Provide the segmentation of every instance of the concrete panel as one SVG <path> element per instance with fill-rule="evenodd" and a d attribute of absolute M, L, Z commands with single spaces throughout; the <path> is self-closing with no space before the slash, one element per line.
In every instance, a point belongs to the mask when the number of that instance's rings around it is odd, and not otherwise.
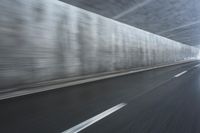
<path fill-rule="evenodd" d="M 155 66 L 170 64 L 181 61 L 195 59 L 199 53 L 198 49 L 161 37 L 127 25 L 118 22 L 89 12 L 70 5 L 65 4 L 59 1 L 53 0 L 42 0 L 38 1 L 32 0 L 4 0 L 0 2 L 0 58 L 0 88 L 1 92 L 6 91 L 11 88 L 18 87 L 25 85 L 65 78 L 70 79 L 70 78 L 114 72 L 124 70 L 145 68 Z"/>

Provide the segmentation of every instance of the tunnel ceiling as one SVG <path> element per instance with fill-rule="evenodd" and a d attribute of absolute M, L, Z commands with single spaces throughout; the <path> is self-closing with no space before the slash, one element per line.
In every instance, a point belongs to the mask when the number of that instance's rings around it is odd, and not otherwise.
<path fill-rule="evenodd" d="M 96 13 L 119 21 L 136 27 L 168 38 L 184 43 L 189 45 L 196 46 L 200 45 L 200 0 L 60 0 L 67 3 Z"/>

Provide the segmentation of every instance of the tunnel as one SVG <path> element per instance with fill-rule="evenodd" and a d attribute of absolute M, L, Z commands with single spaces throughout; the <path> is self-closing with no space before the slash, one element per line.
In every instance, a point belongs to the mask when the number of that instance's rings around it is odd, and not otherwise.
<path fill-rule="evenodd" d="M 37 1 L 33 0 L 0 0 L 0 103 L 0 132 L 5 133 L 127 133 L 200 133 L 200 128 L 200 29 L 200 1 L 196 0 L 41 0 Z"/>

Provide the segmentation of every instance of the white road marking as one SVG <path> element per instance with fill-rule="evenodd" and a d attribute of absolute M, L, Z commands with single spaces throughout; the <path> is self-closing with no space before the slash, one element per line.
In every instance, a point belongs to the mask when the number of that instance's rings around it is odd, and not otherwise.
<path fill-rule="evenodd" d="M 115 112 L 128 104 L 125 103 L 121 103 L 117 105 L 97 115 L 77 125 L 61 133 L 77 133 L 88 127 L 98 121 Z"/>
<path fill-rule="evenodd" d="M 56 80 L 45 82 L 40 83 L 42 84 L 32 85 L 31 86 L 29 85 L 24 88 L 33 88 L 35 89 L 24 90 L 19 87 L 10 88 L 9 90 L 13 90 L 11 91 L 13 92 L 9 91 L 9 93 L 2 91 L 4 92 L 1 96 L 0 94 L 0 100 L 12 98 L 16 97 L 21 96 L 38 93 L 47 91 L 61 88 L 66 87 L 77 85 L 90 82 L 97 81 L 104 79 L 107 79 L 120 76 L 136 73 L 141 72 L 152 70 L 159 68 L 163 68 L 165 67 L 172 66 L 180 64 L 192 62 L 190 61 L 180 61 L 182 62 L 178 62 L 166 65 L 161 65 L 153 67 L 146 68 L 130 71 L 132 70 L 122 71 L 117 71 L 110 73 L 105 73 L 105 75 L 96 75 L 96 78 L 95 75 L 91 75 L 91 77 L 82 77 L 83 79 L 71 81 L 70 82 L 68 78 Z M 14 90 L 19 90 L 17 91 L 13 91 Z M 69 82 L 67 82 L 68 80 Z M 1 94 L 1 90 L 0 93 Z"/>
<path fill-rule="evenodd" d="M 178 78 L 176 77 L 179 77 L 187 72 L 188 71 L 184 71 L 174 76 L 174 77 Z"/>

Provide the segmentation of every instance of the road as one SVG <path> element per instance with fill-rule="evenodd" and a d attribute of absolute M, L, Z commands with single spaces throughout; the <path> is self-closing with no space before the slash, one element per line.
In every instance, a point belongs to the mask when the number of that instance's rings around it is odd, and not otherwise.
<path fill-rule="evenodd" d="M 185 64 L 162 68 L 121 76 L 73 86 L 29 95 L 2 100 L 0 102 L 0 132 L 5 133 L 62 133 L 60 132 L 68 133 L 72 132 L 89 133 L 200 133 L 200 68 L 199 61 Z"/>

